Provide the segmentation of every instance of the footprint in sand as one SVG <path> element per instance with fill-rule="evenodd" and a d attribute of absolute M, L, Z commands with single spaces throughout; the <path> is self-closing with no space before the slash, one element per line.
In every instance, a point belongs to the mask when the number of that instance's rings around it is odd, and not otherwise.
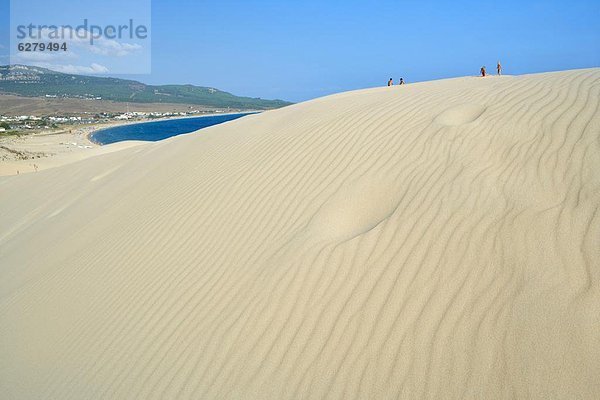
<path fill-rule="evenodd" d="M 113 167 L 98 175 L 97 175 L 90 179 L 90 182 L 93 182 L 104 178 L 110 175 L 120 168 L 122 166 L 120 165 Z"/>
<path fill-rule="evenodd" d="M 455 126 L 469 123 L 474 121 L 480 117 L 486 109 L 486 107 L 480 104 L 463 104 L 461 105 L 455 106 L 445 110 L 435 118 L 435 122 L 447 126 Z"/>
<path fill-rule="evenodd" d="M 307 228 L 307 234 L 312 240 L 345 241 L 370 231 L 392 215 L 400 202 L 402 191 L 398 190 L 389 179 L 377 176 L 370 176 L 345 184 L 325 202 L 313 217 Z"/>

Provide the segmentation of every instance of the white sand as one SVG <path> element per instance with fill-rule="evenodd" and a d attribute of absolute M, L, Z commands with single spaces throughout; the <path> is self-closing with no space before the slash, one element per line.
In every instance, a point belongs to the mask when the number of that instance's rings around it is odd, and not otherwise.
<path fill-rule="evenodd" d="M 88 135 L 98 129 L 125 124 L 119 123 L 100 124 L 69 128 L 56 131 L 42 132 L 20 136 L 0 136 L 0 176 L 15 175 L 38 172 L 45 169 L 53 168 L 98 155 L 112 152 L 146 143 L 142 141 L 125 141 L 102 146 L 90 141 Z"/>
<path fill-rule="evenodd" d="M 148 120 L 115 121 L 79 126 L 67 126 L 62 129 L 54 131 L 44 131 L 18 136 L 14 135 L 0 136 L 0 176 L 17 175 L 38 172 L 45 169 L 53 168 L 88 158 L 148 143 L 144 141 L 134 140 L 117 142 L 102 146 L 90 140 L 89 135 L 98 130 L 118 126 L 131 124 L 150 123 L 169 120 L 204 117 L 217 115 L 221 116 L 241 113 L 238 111 L 186 116 L 167 117 Z M 247 110 L 246 112 L 264 112 L 259 110 Z"/>
<path fill-rule="evenodd" d="M 516 77 L 464 78 L 344 93 L 233 121 L 192 134 L 131 148 L 32 174 L 0 178 L 0 391 L 3 399 L 530 399 L 598 399 L 600 391 L 600 68 Z"/>

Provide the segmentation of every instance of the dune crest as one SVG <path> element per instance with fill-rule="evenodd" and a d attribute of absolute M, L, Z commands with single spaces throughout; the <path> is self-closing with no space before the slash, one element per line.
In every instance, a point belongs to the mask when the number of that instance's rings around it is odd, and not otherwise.
<path fill-rule="evenodd" d="M 600 68 L 492 79 L 464 78 L 348 92 L 250 116 L 195 133 L 122 150 L 32 174 L 0 178 L 0 390 L 3 398 L 108 399 L 516 399 L 600 398 L 600 172 Z"/>

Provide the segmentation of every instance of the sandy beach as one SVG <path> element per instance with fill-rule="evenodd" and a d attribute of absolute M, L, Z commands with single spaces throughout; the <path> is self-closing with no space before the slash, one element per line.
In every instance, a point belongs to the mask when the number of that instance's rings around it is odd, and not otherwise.
<path fill-rule="evenodd" d="M 600 68 L 518 76 L 466 77 L 341 93 L 250 116 L 163 141 L 121 148 L 32 173 L 0 177 L 0 394 L 7 399 L 600 399 Z M 26 151 L 47 152 L 49 140 L 64 143 L 64 158 L 99 151 L 80 131 L 75 136 L 34 138 Z"/>
<path fill-rule="evenodd" d="M 112 146 L 101 146 L 89 140 L 89 136 L 93 131 L 123 124 L 118 122 L 111 122 L 102 124 L 71 126 L 64 128 L 38 132 L 30 134 L 5 136 L 0 136 L 0 176 L 25 174 L 39 171 L 71 163 L 76 161 L 143 143 L 134 141 L 117 143 Z"/>
<path fill-rule="evenodd" d="M 126 148 L 146 144 L 142 141 L 124 141 L 102 146 L 90 139 L 90 135 L 96 131 L 112 127 L 130 124 L 150 123 L 167 120 L 204 117 L 219 115 L 237 114 L 233 112 L 222 112 L 187 116 L 160 118 L 148 120 L 118 121 L 86 125 L 73 125 L 62 128 L 36 132 L 29 134 L 5 136 L 0 136 L 0 176 L 15 175 L 34 172 L 67 164 L 87 158 L 120 150 Z M 251 110 L 247 113 L 262 112 Z"/>

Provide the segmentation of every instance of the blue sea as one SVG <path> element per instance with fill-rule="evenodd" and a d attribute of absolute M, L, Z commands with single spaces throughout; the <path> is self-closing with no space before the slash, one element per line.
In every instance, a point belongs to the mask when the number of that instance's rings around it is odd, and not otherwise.
<path fill-rule="evenodd" d="M 174 119 L 151 122 L 147 122 L 117 126 L 96 131 L 90 135 L 90 139 L 99 144 L 104 145 L 121 141 L 131 140 L 156 141 L 183 134 L 192 132 L 204 128 L 240 118 L 250 113 L 243 113 L 241 114 L 233 114 L 197 117 Z"/>

